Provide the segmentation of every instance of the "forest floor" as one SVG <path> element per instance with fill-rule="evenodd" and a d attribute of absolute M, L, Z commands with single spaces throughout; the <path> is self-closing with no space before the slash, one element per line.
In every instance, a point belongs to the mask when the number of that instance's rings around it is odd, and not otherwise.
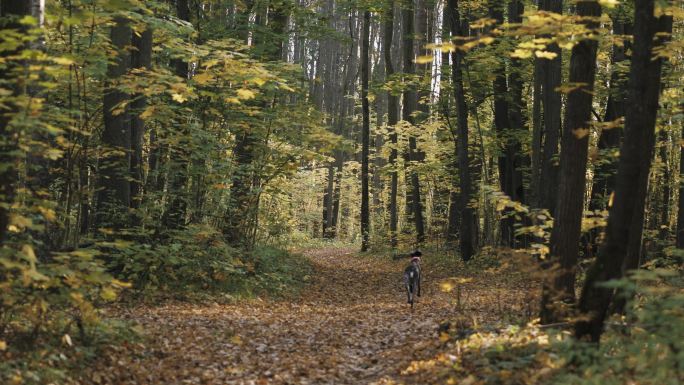
<path fill-rule="evenodd" d="M 440 353 L 449 339 L 439 331 L 440 324 L 448 319 L 456 327 L 469 328 L 501 325 L 529 311 L 529 290 L 517 280 L 501 279 L 500 274 L 483 271 L 467 274 L 456 267 L 449 269 L 430 264 L 430 255 L 423 259 L 423 293 L 412 312 L 402 287 L 402 272 L 408 260 L 393 261 L 387 256 L 360 255 L 349 249 L 331 248 L 305 252 L 315 270 L 299 297 L 284 300 L 254 299 L 227 305 L 214 304 L 173 303 L 114 309 L 113 316 L 140 324 L 145 336 L 143 342 L 112 348 L 100 357 L 83 376 L 83 383 L 112 384 L 411 384 L 432 382 L 409 368 Z M 450 286 L 448 278 L 467 276 L 471 279 L 452 280 Z M 461 287 L 453 290 L 453 284 Z"/>

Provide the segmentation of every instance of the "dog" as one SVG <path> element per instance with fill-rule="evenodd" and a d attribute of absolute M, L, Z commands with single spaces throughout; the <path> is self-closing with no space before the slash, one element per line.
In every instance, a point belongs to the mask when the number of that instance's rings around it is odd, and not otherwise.
<path fill-rule="evenodd" d="M 411 260 L 410 265 L 405 268 L 404 273 L 404 283 L 407 293 L 408 300 L 407 302 L 413 308 L 415 294 L 419 297 L 421 296 L 421 271 L 420 264 L 422 253 L 417 250 L 410 254 Z"/>

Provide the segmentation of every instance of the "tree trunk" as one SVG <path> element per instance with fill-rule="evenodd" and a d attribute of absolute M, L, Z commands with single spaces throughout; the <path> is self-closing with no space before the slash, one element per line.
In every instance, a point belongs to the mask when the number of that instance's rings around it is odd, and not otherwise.
<path fill-rule="evenodd" d="M 544 141 L 542 153 L 541 190 L 541 207 L 550 211 L 551 215 L 555 215 L 555 206 L 557 202 L 558 186 L 558 167 L 556 158 L 558 153 L 558 148 L 561 129 L 561 95 L 557 88 L 561 86 L 562 74 L 562 52 L 556 43 L 552 43 L 545 50 L 558 55 L 553 59 L 543 61 L 543 105 L 544 127 Z M 562 0 L 546 0 L 542 2 L 542 10 L 562 14 Z"/>
<path fill-rule="evenodd" d="M 190 154 L 185 144 L 191 140 L 187 122 L 181 122 L 177 124 L 177 132 L 183 137 L 176 149 L 169 147 L 170 157 L 169 161 L 170 165 L 169 178 L 170 178 L 169 193 L 169 203 L 163 218 L 162 222 L 166 228 L 173 230 L 182 229 L 186 224 L 186 218 L 188 203 L 188 193 L 187 188 L 189 177 L 189 172 Z M 173 59 L 172 64 L 176 76 L 185 81 L 187 80 L 189 68 L 188 63 L 180 59 Z M 176 0 L 176 10 L 178 18 L 185 21 L 190 21 L 190 11 L 188 0 Z M 180 115 L 178 119 L 184 119 Z"/>
<path fill-rule="evenodd" d="M 389 203 L 390 221 L 389 226 L 391 247 L 395 248 L 398 244 L 397 234 L 398 228 L 398 211 L 397 207 L 398 181 L 397 163 L 398 157 L 398 138 L 396 130 L 396 126 L 398 119 L 399 98 L 391 89 L 388 93 L 388 99 L 387 112 L 388 114 L 387 123 L 390 134 L 391 147 L 389 159 L 390 167 L 390 196 Z M 384 61 L 386 78 L 389 79 L 394 75 L 394 68 L 392 58 L 392 45 L 394 29 L 394 0 L 387 0 L 384 18 Z"/>
<path fill-rule="evenodd" d="M 661 141 L 659 154 L 662 165 L 661 174 L 661 178 L 660 178 L 662 187 L 661 206 L 659 211 L 660 215 L 657 222 L 658 224 L 659 236 L 661 240 L 666 240 L 669 234 L 670 202 L 671 189 L 670 186 L 670 171 L 668 157 L 668 146 L 670 142 L 667 131 L 663 129 L 660 132 L 660 137 Z"/>
<path fill-rule="evenodd" d="M 656 32 L 670 32 L 672 27 L 672 18 L 665 15 L 655 18 L 654 13 L 654 0 L 635 0 L 634 41 L 631 64 L 628 106 L 626 110 L 624 139 L 621 147 L 615 194 L 606 231 L 606 239 L 600 250 L 596 261 L 589 269 L 579 304 L 581 319 L 575 323 L 575 336 L 579 339 L 590 338 L 593 342 L 598 342 L 602 333 L 604 321 L 613 296 L 613 289 L 604 287 L 602 283 L 622 277 L 624 264 L 635 255 L 630 255 L 630 241 L 634 238 L 642 239 L 643 215 L 649 175 L 655 144 L 655 125 L 658 108 L 661 82 L 662 58 L 653 58 Z"/>
<path fill-rule="evenodd" d="M 361 63 L 361 75 L 362 121 L 362 157 L 361 161 L 362 165 L 361 176 L 362 187 L 361 206 L 361 229 L 362 241 L 361 252 L 369 251 L 370 243 L 370 202 L 369 179 L 369 162 L 370 140 L 370 110 L 368 97 L 369 77 L 369 63 L 370 59 L 369 55 L 370 37 L 370 10 L 364 10 L 362 38 Z"/>
<path fill-rule="evenodd" d="M 468 107 L 466 102 L 463 81 L 463 65 L 464 55 L 462 51 L 457 50 L 452 53 L 452 83 L 456 104 L 458 131 L 458 156 L 460 187 L 460 250 L 463 261 L 469 261 L 473 256 L 475 247 L 474 243 L 475 229 L 475 214 L 473 208 L 469 205 L 472 189 L 469 163 L 468 114 Z M 465 36 L 461 23 L 457 0 L 448 0 L 448 5 L 450 9 L 452 36 Z"/>
<path fill-rule="evenodd" d="M 526 127 L 526 120 L 523 95 L 522 65 L 520 59 L 512 58 L 510 67 L 509 80 L 509 88 L 510 98 L 508 114 L 511 133 L 506 139 L 506 156 L 508 160 L 508 190 L 507 195 L 514 201 L 529 204 L 525 193 L 523 169 L 530 167 L 531 161 L 529 155 L 524 154 L 520 138 L 530 134 Z M 509 3 L 508 15 L 510 23 L 521 23 L 524 12 L 524 3 L 520 0 L 514 0 Z M 515 248 L 527 246 L 527 237 L 516 237 L 514 233 L 517 219 L 513 218 L 512 223 L 511 246 Z M 530 226 L 529 220 L 523 218 L 523 225 Z"/>
<path fill-rule="evenodd" d="M 452 166 L 454 170 L 458 170 L 458 163 L 457 159 L 458 153 L 456 128 L 452 125 L 449 104 L 450 106 L 450 96 L 446 89 L 446 84 L 450 75 L 450 52 L 443 50 L 441 56 L 442 63 L 440 89 L 440 100 L 442 113 L 449 126 L 450 131 L 454 148 Z M 446 243 L 448 247 L 456 247 L 458 239 L 460 198 L 457 192 L 459 188 L 457 173 L 453 172 L 450 178 L 450 185 L 448 213 L 446 235 Z M 444 2 L 442 20 L 442 42 L 449 42 L 451 39 L 451 24 L 452 20 L 451 9 L 446 0 Z"/>
<path fill-rule="evenodd" d="M 619 148 L 623 132 L 621 128 L 616 127 L 611 129 L 603 129 L 600 134 L 598 144 L 600 162 L 595 168 L 589 210 L 607 210 L 608 199 L 615 187 L 615 175 L 617 171 L 617 152 Z M 604 119 L 605 124 L 625 117 L 625 105 L 627 94 L 627 80 L 617 66 L 628 59 L 626 53 L 628 46 L 626 42 L 624 45 L 613 45 L 611 59 L 613 69 L 611 75 L 609 92 Z M 625 15 L 619 15 L 613 18 L 613 35 L 620 35 L 631 34 L 631 25 L 625 24 Z"/>
<path fill-rule="evenodd" d="M 509 118 L 509 102 L 510 98 L 506 70 L 506 61 L 504 57 L 500 57 L 493 71 L 495 75 L 492 86 L 494 94 L 494 124 L 498 141 L 501 146 L 499 150 L 500 154 L 497 160 L 499 172 L 499 182 L 501 191 L 512 199 L 512 179 L 514 172 L 513 160 L 510 156 L 509 149 L 509 142 L 511 139 L 511 126 Z M 514 222 L 514 218 L 510 217 L 510 208 L 502 212 L 502 217 L 500 222 L 501 238 L 502 244 L 509 247 L 513 246 Z M 489 1 L 489 16 L 496 21 L 497 25 L 501 26 L 504 22 L 504 17 L 503 8 L 505 4 L 498 1 Z"/>
<path fill-rule="evenodd" d="M 403 42 L 404 62 L 404 73 L 408 75 L 412 75 L 416 73 L 415 66 L 414 36 L 416 32 L 414 18 L 414 7 L 413 0 L 402 9 L 402 22 L 405 29 Z M 425 238 L 424 231 L 424 224 L 419 177 L 417 171 L 411 169 L 409 176 L 411 186 L 407 197 L 407 205 L 410 205 L 408 212 L 415 225 L 417 244 L 422 244 Z M 406 121 L 412 126 L 416 124 L 414 113 L 417 109 L 417 93 L 415 87 L 409 87 L 404 93 L 404 99 L 402 117 Z M 417 145 L 415 135 L 409 135 L 409 145 L 406 158 L 410 163 L 417 162 Z"/>
<path fill-rule="evenodd" d="M 676 247 L 680 249 L 684 249 L 684 181 L 682 175 L 684 172 L 684 146 L 680 146 L 680 151 L 679 174 L 678 183 L 679 187 L 678 208 L 677 219 L 676 242 Z M 681 137 L 684 142 L 684 122 L 681 122 L 682 127 L 681 132 Z M 684 109 L 684 104 L 680 108 Z"/>
<path fill-rule="evenodd" d="M 559 309 L 551 304 L 573 306 L 575 301 L 575 272 L 577 265 L 586 183 L 587 160 L 594 85 L 598 44 L 594 39 L 584 39 L 573 47 L 570 62 L 569 83 L 582 85 L 568 93 L 565 120 L 565 128 L 563 132 L 560 171 L 560 184 L 553 229 L 551 235 L 551 256 L 559 265 L 559 271 L 550 274 L 553 278 L 552 286 L 544 285 L 541 314 L 541 323 L 555 323 L 567 316 L 566 309 Z M 599 26 L 595 19 L 601 16 L 601 7 L 597 1 L 588 1 L 577 4 L 577 12 L 580 17 L 588 18 L 584 23 L 589 30 L 594 30 Z"/>
<path fill-rule="evenodd" d="M 335 172 L 334 161 L 328 165 L 327 170 L 327 181 L 323 199 L 323 225 L 322 229 L 323 237 L 329 239 L 333 237 L 332 226 L 333 201 Z"/>
<path fill-rule="evenodd" d="M 129 221 L 128 214 L 131 198 L 131 187 L 129 179 L 130 171 L 131 143 L 131 134 L 130 123 L 125 112 L 120 110 L 128 96 L 118 88 L 117 82 L 129 70 L 130 58 L 128 48 L 131 44 L 131 38 L 132 32 L 127 18 L 118 15 L 115 19 L 115 24 L 111 29 L 111 43 L 118 53 L 116 60 L 107 67 L 107 81 L 105 87 L 103 102 L 104 124 L 104 130 L 102 134 L 102 143 L 105 149 L 105 153 L 100 160 L 96 219 L 94 223 L 98 226 L 121 228 L 125 227 Z"/>
<path fill-rule="evenodd" d="M 530 176 L 529 199 L 531 207 L 536 209 L 541 207 L 541 203 L 540 199 L 542 186 L 541 179 L 542 151 L 543 132 L 542 123 L 542 99 L 543 59 L 535 58 L 534 63 L 533 84 L 533 97 L 532 120 L 533 125 L 531 151 L 531 167 Z"/>
<path fill-rule="evenodd" d="M 145 122 L 140 116 L 144 111 L 147 106 L 147 100 L 145 96 L 140 94 L 134 96 L 131 106 L 131 133 L 132 141 L 131 164 L 131 208 L 138 208 L 142 201 L 143 187 L 143 141 L 145 130 Z M 152 30 L 149 26 L 139 35 L 133 33 L 133 45 L 135 48 L 131 54 L 132 58 L 131 64 L 133 69 L 151 70 L 152 50 L 152 41 L 153 35 Z"/>

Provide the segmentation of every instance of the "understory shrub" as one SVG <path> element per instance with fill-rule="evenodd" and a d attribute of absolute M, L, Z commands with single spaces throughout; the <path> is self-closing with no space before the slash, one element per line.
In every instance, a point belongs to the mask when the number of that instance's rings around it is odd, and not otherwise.
<path fill-rule="evenodd" d="M 218 294 L 230 297 L 269 294 L 279 295 L 286 289 L 295 287 L 307 273 L 307 264 L 304 258 L 276 248 L 259 246 L 253 250 L 245 251 L 230 247 L 224 240 L 220 231 L 205 225 L 194 225 L 184 230 L 171 233 L 167 240 L 160 242 L 144 241 L 101 244 L 95 247 L 110 247 L 107 257 L 107 266 L 118 277 L 133 284 L 133 293 L 145 296 L 168 296 L 187 299 L 197 299 L 213 297 Z"/>

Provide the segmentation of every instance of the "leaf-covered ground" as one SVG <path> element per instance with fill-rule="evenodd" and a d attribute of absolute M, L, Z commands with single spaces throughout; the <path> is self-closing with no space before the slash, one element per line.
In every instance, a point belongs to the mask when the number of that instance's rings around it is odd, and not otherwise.
<path fill-rule="evenodd" d="M 300 297 L 288 300 L 251 300 L 229 305 L 209 304 L 166 304 L 155 307 L 146 306 L 116 310 L 114 316 L 140 323 L 146 337 L 144 342 L 110 349 L 83 376 L 84 383 L 115 384 L 354 384 L 426 383 L 426 371 L 416 370 L 416 366 L 440 355 L 448 341 L 439 328 L 444 320 L 450 320 L 451 337 L 474 327 L 495 327 L 529 311 L 529 289 L 518 279 L 502 279 L 501 273 L 484 271 L 467 277 L 457 270 L 431 265 L 429 255 L 423 261 L 424 277 L 423 294 L 411 312 L 401 285 L 401 275 L 407 260 L 393 261 L 388 257 L 358 256 L 352 250 L 323 249 L 306 253 L 315 269 Z"/>

